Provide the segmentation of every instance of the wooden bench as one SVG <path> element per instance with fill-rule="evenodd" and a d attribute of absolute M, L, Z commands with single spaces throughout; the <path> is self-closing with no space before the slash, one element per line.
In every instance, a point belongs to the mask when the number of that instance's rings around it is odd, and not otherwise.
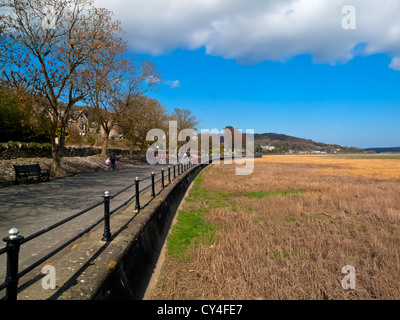
<path fill-rule="evenodd" d="M 38 182 L 41 178 L 45 178 L 48 182 L 50 177 L 50 171 L 41 169 L 39 164 L 35 164 L 33 165 L 13 165 L 15 172 L 16 175 L 15 180 L 15 184 L 18 180 L 22 180 L 25 179 L 25 183 L 27 183 L 29 177 L 37 177 Z"/>

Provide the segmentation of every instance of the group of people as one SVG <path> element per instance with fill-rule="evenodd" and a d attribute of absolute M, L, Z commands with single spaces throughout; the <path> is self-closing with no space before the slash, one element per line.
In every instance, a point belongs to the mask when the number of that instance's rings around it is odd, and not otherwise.
<path fill-rule="evenodd" d="M 108 158 L 105 161 L 106 166 L 106 170 L 107 170 L 111 167 L 112 170 L 118 169 L 118 160 L 117 155 L 115 151 L 111 151 Z"/>
<path fill-rule="evenodd" d="M 114 150 L 110 152 L 109 155 L 105 161 L 105 169 L 108 170 L 111 168 L 113 170 L 118 169 L 118 161 L 117 154 L 115 150 Z M 185 162 L 187 161 L 191 161 L 192 163 L 196 163 L 196 158 L 194 157 L 192 157 L 186 153 L 183 153 L 185 154 L 181 157 L 181 161 Z M 162 163 L 166 163 L 165 155 L 159 158 L 162 160 Z M 156 153 L 154 153 L 154 157 L 157 158 L 157 156 L 160 156 Z"/>

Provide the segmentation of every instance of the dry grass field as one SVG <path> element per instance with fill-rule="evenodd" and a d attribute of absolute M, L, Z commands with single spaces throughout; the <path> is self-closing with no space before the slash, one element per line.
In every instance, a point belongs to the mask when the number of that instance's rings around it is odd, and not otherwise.
<path fill-rule="evenodd" d="M 235 176 L 235 165 L 214 165 L 207 168 L 196 180 L 182 208 L 167 240 L 167 254 L 155 288 L 152 292 L 151 299 L 333 299 L 400 299 L 400 157 L 323 155 L 319 156 L 268 156 L 255 160 L 255 172 L 249 176 Z M 356 289 L 343 290 L 342 279 L 346 276 L 340 272 L 345 265 L 355 266 L 356 274 Z"/>

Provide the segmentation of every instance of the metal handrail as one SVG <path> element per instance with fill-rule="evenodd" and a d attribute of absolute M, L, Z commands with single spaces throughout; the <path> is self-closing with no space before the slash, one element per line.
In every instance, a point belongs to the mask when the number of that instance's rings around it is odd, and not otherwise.
<path fill-rule="evenodd" d="M 160 172 L 149 177 L 144 178 L 140 180 L 138 179 L 132 184 L 122 189 L 111 196 L 106 192 L 104 196 L 104 200 L 96 203 L 85 209 L 73 215 L 35 233 L 27 237 L 18 236 L 19 230 L 14 228 L 10 230 L 9 237 L 2 239 L 8 244 L 2 249 L 0 249 L 0 255 L 7 253 L 7 274 L 5 282 L 0 285 L 0 291 L 7 289 L 6 298 L 10 300 L 17 300 L 17 292 L 18 280 L 23 276 L 28 273 L 63 249 L 87 233 L 103 221 L 105 221 L 105 234 L 110 235 L 109 224 L 109 217 L 136 198 L 138 203 L 139 198 L 139 194 L 143 192 L 161 182 L 164 189 L 165 185 L 165 178 L 171 184 L 170 167 L 166 176 L 163 168 Z M 105 213 L 103 217 L 93 224 L 63 244 L 22 271 L 18 273 L 18 256 L 20 246 L 86 213 L 104 204 L 105 209 Z M 110 201 L 124 192 L 139 184 L 158 175 L 162 175 L 162 177 L 156 181 L 153 179 L 151 184 L 140 190 L 137 189 L 135 194 L 112 211 L 108 210 Z M 188 161 L 188 165 L 186 166 L 186 170 L 195 165 Z M 102 238 L 105 241 L 110 241 L 110 236 Z M 184 172 L 183 168 L 178 171 L 178 176 Z M 174 174 L 175 172 L 175 164 L 174 166 Z M 140 204 L 138 210 L 140 212 Z"/>
<path fill-rule="evenodd" d="M 25 238 L 21 241 L 21 244 L 25 243 L 34 239 L 68 222 L 82 215 L 83 214 L 88 212 L 103 204 L 103 201 L 101 201 L 67 218 L 42 230 L 31 235 Z"/>

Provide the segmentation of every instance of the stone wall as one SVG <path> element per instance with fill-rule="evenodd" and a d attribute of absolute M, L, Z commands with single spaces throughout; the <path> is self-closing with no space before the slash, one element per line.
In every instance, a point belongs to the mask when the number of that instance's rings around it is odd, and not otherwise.
<path fill-rule="evenodd" d="M 52 158 L 51 148 L 51 144 L 25 143 L 0 143 L 0 159 L 4 160 L 8 160 L 22 158 Z M 101 154 L 101 147 L 83 146 L 69 146 L 64 148 L 62 155 L 64 157 L 86 157 Z M 126 149 L 112 148 L 116 150 L 119 156 L 130 156 L 130 151 Z"/>
<path fill-rule="evenodd" d="M 25 143 L 0 143 L 0 159 L 5 160 L 15 159 L 20 158 L 51 158 L 51 144 Z"/>

